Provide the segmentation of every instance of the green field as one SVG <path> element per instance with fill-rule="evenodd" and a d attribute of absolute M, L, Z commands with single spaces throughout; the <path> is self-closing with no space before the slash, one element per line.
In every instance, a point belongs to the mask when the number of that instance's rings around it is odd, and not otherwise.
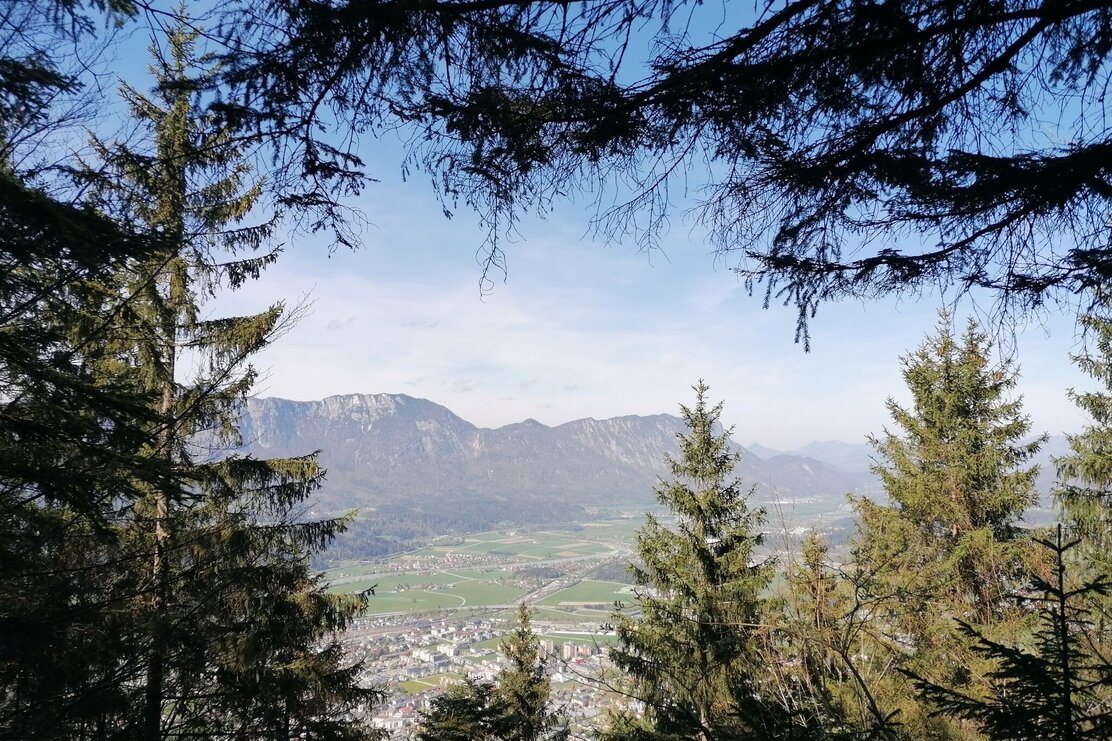
<path fill-rule="evenodd" d="M 518 599 L 525 594 L 523 590 L 492 582 L 469 581 L 456 584 L 450 592 L 466 599 L 469 606 L 502 605 L 515 604 Z"/>
<path fill-rule="evenodd" d="M 469 534 L 452 544 L 443 542 L 393 557 L 386 563 L 349 564 L 326 573 L 333 591 L 350 593 L 375 588 L 375 594 L 370 597 L 369 614 L 428 611 L 461 608 L 482 608 L 497 605 L 513 605 L 542 583 L 527 568 L 532 562 L 546 562 L 540 568 L 568 573 L 573 579 L 591 568 L 592 561 L 579 561 L 580 557 L 610 554 L 618 544 L 627 545 L 640 521 L 639 517 L 591 522 L 572 530 L 504 531 Z M 629 600 L 629 589 L 619 583 L 585 580 L 544 600 L 536 606 L 538 618 L 563 621 L 576 619 L 577 607 L 608 605 L 619 599 Z M 526 569 L 519 574 L 511 568 L 499 568 L 497 561 L 515 562 Z M 488 557 L 494 561 L 489 569 L 472 565 L 476 557 Z M 467 564 L 470 556 L 471 567 L 446 566 L 455 563 Z"/>
<path fill-rule="evenodd" d="M 630 586 L 614 582 L 607 582 L 586 580 L 578 583 L 571 587 L 559 591 L 542 599 L 538 604 L 550 606 L 610 605 L 616 601 L 629 602 L 634 598 Z"/>
<path fill-rule="evenodd" d="M 465 607 L 466 603 L 465 599 L 446 592 L 411 591 L 398 593 L 378 593 L 369 600 L 367 614 L 378 614 L 398 612 L 416 612 L 437 609 Z"/>
<path fill-rule="evenodd" d="M 363 578 L 354 579 L 354 572 L 350 568 L 326 573 L 332 579 L 344 579 L 335 584 L 334 591 L 347 592 L 360 591 L 377 585 L 376 592 L 392 591 L 403 585 L 413 587 L 423 585 L 450 585 L 470 581 L 491 582 L 515 578 L 513 571 L 503 570 L 460 569 L 456 570 L 422 570 L 387 574 L 377 573 L 369 567 L 370 572 Z"/>
<path fill-rule="evenodd" d="M 361 564 L 359 565 L 350 565 L 328 570 L 325 573 L 329 579 L 364 575 L 373 575 L 382 569 L 381 565 L 377 564 Z"/>
<path fill-rule="evenodd" d="M 407 694 L 414 695 L 433 689 L 438 689 L 463 680 L 463 675 L 456 673 L 445 673 L 403 682 L 398 685 L 401 690 Z"/>
<path fill-rule="evenodd" d="M 543 532 L 524 535 L 506 535 L 499 538 L 484 537 L 480 538 L 467 537 L 462 545 L 433 546 L 409 555 L 417 556 L 446 555 L 455 553 L 462 554 L 482 554 L 499 557 L 537 559 L 557 559 L 608 552 L 609 548 L 598 543 L 588 542 L 560 533 Z"/>
<path fill-rule="evenodd" d="M 461 579 L 483 580 L 487 581 L 513 578 L 515 575 L 513 571 L 498 569 L 491 570 L 475 569 L 452 569 L 436 572 Z"/>
<path fill-rule="evenodd" d="M 434 591 L 414 590 L 398 592 L 381 592 L 377 590 L 375 595 L 371 597 L 368 607 L 368 614 L 379 614 L 406 611 L 421 611 L 435 609 L 477 607 L 485 607 L 502 604 L 511 604 L 524 593 L 520 590 L 493 583 L 478 582 L 473 585 L 466 585 Z"/>
<path fill-rule="evenodd" d="M 644 523 L 644 517 L 636 517 L 623 519 L 599 522 L 590 522 L 581 524 L 583 529 L 580 533 L 583 537 L 595 540 L 602 540 L 614 542 L 632 542 L 634 534 Z"/>
<path fill-rule="evenodd" d="M 363 591 L 375 587 L 379 584 L 379 580 L 374 578 L 367 578 L 354 581 L 346 581 L 342 583 L 329 585 L 329 590 L 338 593 L 350 593 Z"/>
<path fill-rule="evenodd" d="M 418 572 L 412 573 L 377 576 L 372 580 L 379 585 L 379 590 L 384 591 L 394 590 L 403 585 L 450 585 L 461 581 L 460 576 L 452 575 L 441 572 Z"/>
<path fill-rule="evenodd" d="M 465 542 L 497 541 L 506 538 L 507 534 L 501 531 L 489 531 L 480 533 L 470 534 L 465 537 Z"/>
<path fill-rule="evenodd" d="M 463 607 L 482 607 L 515 603 L 525 593 L 521 589 L 498 582 L 511 574 L 503 571 L 447 572 L 397 574 L 334 584 L 333 589 L 338 592 L 362 591 L 374 586 L 376 591 L 369 599 L 368 614 L 377 614 Z"/>

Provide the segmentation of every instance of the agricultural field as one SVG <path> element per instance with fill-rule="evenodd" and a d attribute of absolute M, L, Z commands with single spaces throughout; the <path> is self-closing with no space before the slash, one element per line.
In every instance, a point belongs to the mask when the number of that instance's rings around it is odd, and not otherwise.
<path fill-rule="evenodd" d="M 592 540 L 605 540 L 632 543 L 636 532 L 644 523 L 644 516 L 638 516 L 612 520 L 580 523 L 582 530 L 578 532 L 582 537 Z"/>
<path fill-rule="evenodd" d="M 495 539 L 487 537 L 468 536 L 463 544 L 431 546 L 409 554 L 412 558 L 422 558 L 454 555 L 463 556 L 472 555 L 533 560 L 570 558 L 605 553 L 612 550 L 605 545 L 568 537 L 555 533 L 544 532 L 520 535 L 514 534 Z"/>
<path fill-rule="evenodd" d="M 599 607 L 632 597 L 626 584 L 585 579 L 587 572 L 609 562 L 619 567 L 631 558 L 633 533 L 643 520 L 629 517 L 588 522 L 567 530 L 517 530 L 476 533 L 435 542 L 426 547 L 372 563 L 349 563 L 325 573 L 332 591 L 350 593 L 373 589 L 368 614 L 426 613 L 481 609 L 496 614 L 522 601 L 535 607 L 537 619 L 568 623 L 584 617 L 597 620 Z"/>
<path fill-rule="evenodd" d="M 524 589 L 504 584 L 504 572 L 477 572 L 475 577 L 440 572 L 431 574 L 398 574 L 364 578 L 332 585 L 335 591 L 348 593 L 375 588 L 367 611 L 369 615 L 476 607 L 516 604 L 525 593 Z"/>
<path fill-rule="evenodd" d="M 365 567 L 358 571 L 346 569 L 327 572 L 326 575 L 338 591 L 350 592 L 368 588 L 374 584 L 386 591 L 418 585 L 447 585 L 470 581 L 498 581 L 514 578 L 514 572 L 507 570 L 473 569 L 443 570 L 424 570 L 408 572 L 381 573 L 382 565 Z"/>
<path fill-rule="evenodd" d="M 406 694 L 411 695 L 416 695 L 431 689 L 444 687 L 458 682 L 463 679 L 463 675 L 456 673 L 444 673 L 403 682 L 398 685 L 399 689 Z"/>
<path fill-rule="evenodd" d="M 633 589 L 628 585 L 612 582 L 592 581 L 586 580 L 552 594 L 540 600 L 539 605 L 562 607 L 589 607 L 609 609 L 615 601 L 628 602 L 634 598 Z"/>

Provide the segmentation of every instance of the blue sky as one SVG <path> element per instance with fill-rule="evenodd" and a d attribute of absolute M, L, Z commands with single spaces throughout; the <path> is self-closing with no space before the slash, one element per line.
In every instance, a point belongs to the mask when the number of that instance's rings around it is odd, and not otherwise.
<path fill-rule="evenodd" d="M 498 426 L 531 417 L 551 425 L 577 418 L 672 412 L 691 399 L 690 385 L 706 378 L 714 398 L 726 400 L 725 422 L 736 426 L 735 438 L 786 450 L 817 440 L 860 441 L 886 424 L 885 398 L 906 399 L 897 360 L 933 329 L 942 298 L 825 305 L 812 325 L 812 353 L 794 343 L 795 310 L 786 306 L 762 310 L 760 296 L 749 296 L 727 261 L 717 260 L 692 224 L 677 213 L 657 252 L 644 253 L 629 245 L 604 245 L 585 238 L 593 207 L 583 202 L 566 201 L 547 219 L 522 222 L 519 238 L 506 243 L 508 277 L 481 296 L 476 252 L 483 239 L 475 215 L 460 208 L 454 221 L 445 219 L 426 181 L 403 182 L 400 172 L 401 150 L 395 142 L 364 141 L 363 153 L 377 179 L 354 205 L 367 217 L 361 250 L 329 252 L 325 243 L 310 236 L 291 237 L 279 262 L 258 281 L 208 307 L 212 315 L 258 310 L 276 299 L 308 302 L 302 321 L 257 360 L 264 373 L 259 394 L 313 400 L 330 394 L 392 392 L 428 397 L 480 426 Z M 1014 347 L 1022 372 L 1020 387 L 1036 430 L 1056 433 L 1077 430 L 1085 422 L 1064 397 L 1066 387 L 1086 384 L 1067 359 L 1078 350 L 1071 315 L 1050 313 L 1018 332 Z M 117 71 L 135 81 L 145 75 L 148 34 L 136 29 L 118 51 Z M 959 314 L 978 310 L 968 300 L 959 306 Z"/>
<path fill-rule="evenodd" d="M 857 442 L 886 424 L 885 397 L 905 398 L 898 357 L 917 346 L 934 327 L 940 298 L 825 305 L 813 323 L 811 353 L 794 343 L 795 310 L 775 305 L 767 311 L 688 225 L 675 226 L 664 238 L 662 252 L 644 253 L 628 245 L 606 245 L 584 238 L 590 208 L 568 202 L 549 219 L 524 222 L 519 240 L 506 244 L 509 277 L 481 296 L 476 251 L 483 238 L 474 215 L 462 210 L 451 222 L 444 218 L 428 185 L 402 182 L 383 157 L 375 173 L 380 178 L 357 204 L 368 220 L 361 250 L 333 252 L 309 236 L 296 239 L 260 281 L 219 302 L 219 311 L 253 311 L 276 297 L 310 302 L 303 320 L 258 360 L 266 375 L 259 394 L 313 400 L 330 394 L 392 392 L 430 398 L 479 426 L 497 426 L 532 417 L 552 426 L 576 418 L 671 412 L 691 398 L 690 386 L 701 376 L 710 384 L 713 398 L 726 400 L 725 423 L 736 425 L 736 439 L 788 450 L 818 439 Z M 1077 429 L 1084 420 L 1063 397 L 1066 386 L 1086 384 L 1066 357 L 1077 350 L 1071 316 L 1051 314 L 1017 333 L 1014 346 L 1022 371 L 1020 390 L 1037 429 L 1058 433 Z M 958 311 L 977 311 L 967 299 Z"/>

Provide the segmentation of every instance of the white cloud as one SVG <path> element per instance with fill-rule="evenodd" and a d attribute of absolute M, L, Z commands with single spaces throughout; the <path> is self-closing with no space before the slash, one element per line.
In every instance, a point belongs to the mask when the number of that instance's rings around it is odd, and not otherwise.
<path fill-rule="evenodd" d="M 433 399 L 478 425 L 495 426 L 534 416 L 551 425 L 579 417 L 672 412 L 691 399 L 690 385 L 702 376 L 710 383 L 714 397 L 727 400 L 725 422 L 736 424 L 738 438 L 786 449 L 824 438 L 856 441 L 887 423 L 884 398 L 903 394 L 897 357 L 914 348 L 935 324 L 935 302 L 884 302 L 823 306 L 813 324 L 813 351 L 808 355 L 794 341 L 795 311 L 777 306 L 763 312 L 760 296 L 750 297 L 733 274 L 711 260 L 702 246 L 669 245 L 669 260 L 653 259 L 630 248 L 581 243 L 575 230 L 557 222 L 521 229 L 531 240 L 509 245 L 509 279 L 481 297 L 472 245 L 480 243 L 476 231 L 407 205 L 387 204 L 363 251 L 327 253 L 304 244 L 289 252 L 261 280 L 220 304 L 227 311 L 251 311 L 279 296 L 313 295 L 309 315 L 260 359 L 259 365 L 272 369 L 261 393 L 303 399 L 353 392 L 402 392 Z M 1068 419 L 1070 413 L 1062 395 L 1069 374 L 1067 320 L 1054 320 L 1051 338 L 1037 332 L 1021 335 L 1019 349 L 1025 372 L 1022 388 L 1035 421 Z"/>

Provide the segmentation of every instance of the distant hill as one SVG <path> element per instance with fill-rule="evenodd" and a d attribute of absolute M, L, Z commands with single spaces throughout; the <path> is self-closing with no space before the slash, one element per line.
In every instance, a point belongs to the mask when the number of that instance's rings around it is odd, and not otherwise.
<path fill-rule="evenodd" d="M 241 425 L 247 452 L 260 456 L 291 455 L 321 449 L 321 460 L 329 471 L 328 484 L 320 500 L 322 509 L 338 509 L 404 499 L 411 501 L 438 496 L 472 496 L 512 502 L 549 499 L 576 505 L 644 504 L 653 501 L 652 487 L 665 471 L 663 456 L 679 454 L 674 435 L 684 429 L 681 418 L 672 415 L 628 416 L 599 420 L 588 418 L 550 427 L 531 419 L 495 429 L 478 428 L 444 407 L 430 401 L 399 394 L 332 396 L 320 401 L 301 402 L 272 398 L 249 399 Z M 738 446 L 742 458 L 736 473 L 747 483 L 755 484 L 763 497 L 775 487 L 782 496 L 840 495 L 869 485 L 871 479 L 804 455 L 779 455 L 766 461 Z"/>
<path fill-rule="evenodd" d="M 531 419 L 494 429 L 476 427 L 440 404 L 401 394 L 351 394 L 304 402 L 272 398 L 249 398 L 241 420 L 246 452 L 261 457 L 296 455 L 319 450 L 329 476 L 312 507 L 318 515 L 359 508 L 365 513 L 355 527 L 361 540 L 375 540 L 374 548 L 393 550 L 420 538 L 499 526 L 575 521 L 600 508 L 642 508 L 655 504 L 653 487 L 665 473 L 664 455 L 678 455 L 675 437 L 684 428 L 681 418 L 667 414 L 576 420 L 552 428 Z M 867 444 L 826 441 L 783 452 L 757 444 L 742 449 L 737 476 L 756 489 L 756 502 L 802 502 L 808 511 L 831 511 L 841 507 L 850 491 L 882 497 L 876 477 L 868 471 L 874 451 Z M 1036 461 L 1043 466 L 1038 485 L 1046 508 L 1053 475 L 1049 457 L 1067 452 L 1063 437 L 1052 437 Z"/>
<path fill-rule="evenodd" d="M 776 455 L 788 454 L 795 456 L 813 458 L 845 471 L 856 472 L 867 472 L 874 463 L 873 459 L 877 454 L 876 450 L 867 443 L 848 443 L 840 441 L 827 441 L 823 442 L 813 442 L 791 451 L 780 451 L 757 444 L 747 446 L 750 451 L 766 459 Z M 1052 482 L 1053 472 L 1052 458 L 1066 455 L 1070 452 L 1065 435 L 1051 435 L 1041 448 L 1033 461 L 1043 469 L 1040 479 L 1048 488 Z"/>
<path fill-rule="evenodd" d="M 329 475 L 313 508 L 322 513 L 363 507 L 400 529 L 421 528 L 437 532 L 451 532 L 502 523 L 526 523 L 577 519 L 590 508 L 653 505 L 653 486 L 665 472 L 664 456 L 678 454 L 675 435 L 684 428 L 681 418 L 671 415 L 629 416 L 600 420 L 588 418 L 550 427 L 531 419 L 495 429 L 479 428 L 432 401 L 399 394 L 352 394 L 305 402 L 263 397 L 248 400 L 241 423 L 246 452 L 259 456 L 295 455 L 318 450 Z M 847 492 L 865 490 L 874 483 L 870 474 L 848 472 L 817 459 L 795 455 L 775 455 L 767 461 L 738 447 L 742 457 L 736 473 L 745 483 L 756 485 L 758 502 L 772 498 L 843 498 Z"/>
<path fill-rule="evenodd" d="M 771 458 L 784 453 L 785 451 L 771 448 L 755 442 L 744 447 L 751 453 L 754 454 L 763 459 L 767 460 Z"/>
<path fill-rule="evenodd" d="M 1039 494 L 1039 504 L 1026 514 L 1025 519 L 1032 524 L 1045 524 L 1057 520 L 1056 508 L 1051 492 L 1057 482 L 1056 469 L 1052 459 L 1070 454 L 1067 438 L 1063 435 L 1050 435 L 1030 464 L 1039 466 L 1039 473 L 1034 485 Z M 851 472 L 867 472 L 873 463 L 872 458 L 877 455 L 876 450 L 866 443 L 851 444 L 839 441 L 813 442 L 793 451 L 791 455 L 814 458 L 839 469 Z"/>
<path fill-rule="evenodd" d="M 864 443 L 847 443 L 839 441 L 827 441 L 823 442 L 814 442 L 790 452 L 794 455 L 814 458 L 843 470 L 857 472 L 868 472 L 873 464 L 872 456 L 876 454 L 872 447 Z"/>

